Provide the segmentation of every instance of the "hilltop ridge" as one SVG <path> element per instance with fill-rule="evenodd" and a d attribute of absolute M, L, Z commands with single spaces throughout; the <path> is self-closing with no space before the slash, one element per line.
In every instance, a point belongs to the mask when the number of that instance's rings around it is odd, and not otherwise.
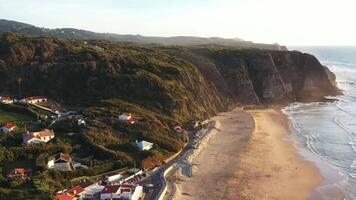
<path fill-rule="evenodd" d="M 206 38 L 202 37 L 188 36 L 161 37 L 157 37 L 136 35 L 126 35 L 111 33 L 98 33 L 90 31 L 77 29 L 73 28 L 58 28 L 54 29 L 42 28 L 38 27 L 28 24 L 4 19 L 0 19 L 0 35 L 6 32 L 14 32 L 23 34 L 27 35 L 40 36 L 47 36 L 70 39 L 91 40 L 108 40 L 114 42 L 126 42 L 144 44 L 176 45 L 184 45 L 188 46 L 193 45 L 219 45 L 236 47 L 241 48 L 252 48 L 272 50 L 286 50 L 286 46 L 281 46 L 277 44 L 267 44 L 255 43 L 237 38 L 229 39 L 214 37 Z"/>

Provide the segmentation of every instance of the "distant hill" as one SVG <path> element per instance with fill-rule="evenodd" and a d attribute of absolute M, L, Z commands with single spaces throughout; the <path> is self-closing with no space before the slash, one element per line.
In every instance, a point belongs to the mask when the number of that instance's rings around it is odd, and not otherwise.
<path fill-rule="evenodd" d="M 111 33 L 98 33 L 85 30 L 76 29 L 72 28 L 60 28 L 54 29 L 42 28 L 38 27 L 28 24 L 10 20 L 0 19 L 0 35 L 6 32 L 14 32 L 23 34 L 27 35 L 42 36 L 47 36 L 70 39 L 89 40 L 108 40 L 114 42 L 127 42 L 145 44 L 177 45 L 210 45 L 214 44 L 217 45 L 230 46 L 242 48 L 253 48 L 271 50 L 286 50 L 286 46 L 281 46 L 278 44 L 265 44 L 255 43 L 237 38 L 232 39 L 228 39 L 216 37 L 205 38 L 201 37 L 187 36 L 165 37 L 153 37 L 137 35 L 123 35 Z"/>

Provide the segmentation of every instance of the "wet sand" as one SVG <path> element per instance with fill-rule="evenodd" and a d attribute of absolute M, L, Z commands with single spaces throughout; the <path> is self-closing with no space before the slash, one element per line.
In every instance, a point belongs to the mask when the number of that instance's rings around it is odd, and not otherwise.
<path fill-rule="evenodd" d="M 283 140 L 283 136 L 290 132 L 288 128 L 288 121 L 282 113 L 271 109 L 261 110 L 255 110 L 246 112 L 236 108 L 234 111 L 220 114 L 213 119 L 220 121 L 220 130 L 213 139 L 209 140 L 208 144 L 193 160 L 193 177 L 185 177 L 178 173 L 178 177 L 176 194 L 174 199 L 200 200 L 207 199 L 243 199 L 260 200 L 271 199 L 287 199 L 291 200 L 308 199 L 312 190 L 319 185 L 323 179 L 318 169 L 310 162 L 304 160 L 297 154 L 296 150 L 291 143 Z"/>

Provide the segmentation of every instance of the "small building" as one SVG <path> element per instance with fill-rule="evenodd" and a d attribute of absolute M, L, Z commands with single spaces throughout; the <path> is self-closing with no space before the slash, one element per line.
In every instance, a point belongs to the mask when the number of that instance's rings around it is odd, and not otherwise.
<path fill-rule="evenodd" d="M 29 132 L 23 135 L 23 143 L 26 144 L 35 144 L 46 143 L 55 137 L 53 130 L 45 129 L 39 132 Z"/>
<path fill-rule="evenodd" d="M 139 185 L 135 186 L 136 185 L 130 185 L 124 184 L 126 185 L 121 185 L 120 190 L 120 195 L 121 199 L 138 200 L 142 197 L 143 191 L 143 187 Z"/>
<path fill-rule="evenodd" d="M 109 186 L 105 186 L 103 190 L 100 193 L 100 199 L 103 200 L 119 199 L 120 197 L 120 185 L 107 185 Z"/>
<path fill-rule="evenodd" d="M 31 178 L 32 176 L 32 171 L 31 169 L 19 168 L 14 168 L 14 169 L 10 171 L 7 175 L 8 180 L 9 179 L 16 178 L 21 178 L 23 180 L 27 180 Z"/>
<path fill-rule="evenodd" d="M 8 123 L 0 129 L 2 130 L 0 131 L 7 133 L 12 131 L 17 127 L 12 123 Z"/>
<path fill-rule="evenodd" d="M 132 114 L 130 113 L 124 113 L 119 116 L 119 120 L 126 121 L 128 121 L 132 119 Z"/>
<path fill-rule="evenodd" d="M 28 97 L 20 100 L 20 103 L 30 104 L 34 104 L 43 102 L 47 102 L 47 98 L 42 96 L 30 96 L 32 97 Z"/>
<path fill-rule="evenodd" d="M 182 127 L 177 125 L 177 126 L 174 127 L 174 129 L 177 133 L 181 133 L 183 130 L 183 128 Z"/>
<path fill-rule="evenodd" d="M 54 158 L 48 161 L 47 165 L 49 169 L 53 169 L 61 171 L 74 171 L 75 168 L 72 162 L 72 158 L 68 155 L 63 153 L 59 153 L 55 155 Z"/>
<path fill-rule="evenodd" d="M 14 103 L 14 99 L 12 97 L 8 96 L 0 96 L 0 103 L 5 104 L 10 104 Z"/>
<path fill-rule="evenodd" d="M 106 174 L 99 178 L 99 181 L 102 183 L 108 183 L 117 181 L 121 179 L 122 177 L 122 173 L 118 173 L 114 172 L 112 173 Z"/>
<path fill-rule="evenodd" d="M 97 195 L 98 194 L 106 187 L 98 184 L 99 183 L 95 183 L 90 185 L 86 187 L 85 186 L 85 191 L 84 198 L 87 199 L 94 199 Z"/>
<path fill-rule="evenodd" d="M 86 126 L 86 121 L 84 119 L 80 118 L 77 120 L 78 127 L 79 126 Z"/>
<path fill-rule="evenodd" d="M 154 144 L 146 141 L 142 141 L 138 142 L 136 139 L 136 143 L 137 147 L 142 151 L 147 150 L 153 149 L 152 148 Z"/>
<path fill-rule="evenodd" d="M 125 184 L 121 184 L 123 185 L 114 185 L 106 186 L 100 193 L 100 199 L 103 200 L 120 199 L 135 200 L 139 200 L 142 196 L 143 190 L 142 186 L 138 185 L 137 186 L 133 185 Z"/>

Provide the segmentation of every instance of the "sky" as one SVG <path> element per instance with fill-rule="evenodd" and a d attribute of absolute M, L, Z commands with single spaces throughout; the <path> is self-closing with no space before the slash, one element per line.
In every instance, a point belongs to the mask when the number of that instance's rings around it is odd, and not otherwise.
<path fill-rule="evenodd" d="M 350 0 L 0 0 L 0 18 L 28 23 L 36 26 L 50 28 L 76 28 L 100 32 L 106 32 L 122 34 L 138 34 L 148 36 L 196 36 L 209 37 L 240 38 L 251 41 L 266 43 L 279 43 L 285 45 L 356 45 L 356 28 L 355 24 L 356 14 L 356 0 Z"/>

